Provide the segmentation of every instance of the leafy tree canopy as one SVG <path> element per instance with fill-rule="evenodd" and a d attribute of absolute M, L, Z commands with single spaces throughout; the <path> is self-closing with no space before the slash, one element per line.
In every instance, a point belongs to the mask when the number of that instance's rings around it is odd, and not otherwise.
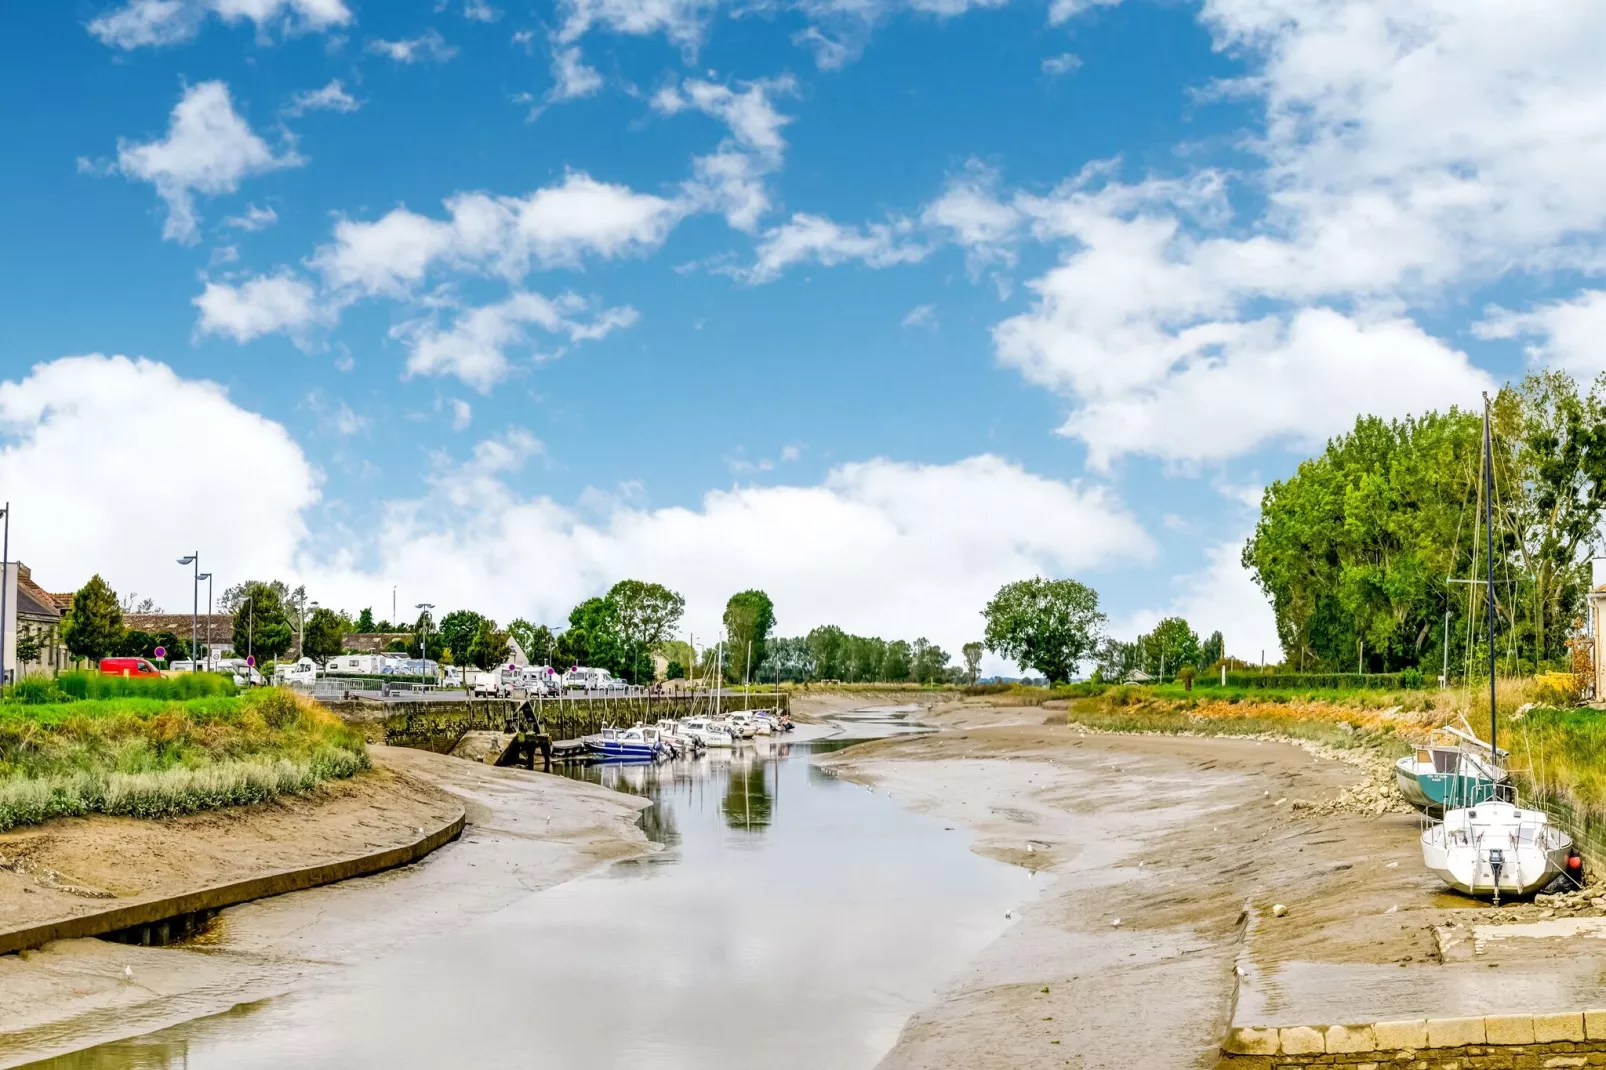
<path fill-rule="evenodd" d="M 723 617 L 727 640 L 726 677 L 732 681 L 741 681 L 748 670 L 749 658 L 752 665 L 762 665 L 766 652 L 766 642 L 776 623 L 773 603 L 765 592 L 754 588 L 734 594 L 728 601 Z"/>
<path fill-rule="evenodd" d="M 979 677 L 980 664 L 985 648 L 982 642 L 974 641 L 963 645 L 962 652 L 965 663 L 965 679 L 973 685 Z"/>
<path fill-rule="evenodd" d="M 75 594 L 63 631 L 63 640 L 68 650 L 73 656 L 97 661 L 114 654 L 120 647 L 123 636 L 122 612 L 116 593 L 96 574 Z"/>
<path fill-rule="evenodd" d="M 1093 654 L 1107 618 L 1098 608 L 1098 596 L 1093 589 L 1074 580 L 1051 580 L 1040 577 L 1004 585 L 982 612 L 986 622 L 984 640 L 988 649 L 1042 673 L 1051 683 L 1067 682 L 1082 661 Z"/>
<path fill-rule="evenodd" d="M 344 650 L 344 637 L 352 625 L 342 614 L 327 608 L 321 607 L 314 610 L 307 620 L 302 654 L 322 662 L 338 655 Z"/>

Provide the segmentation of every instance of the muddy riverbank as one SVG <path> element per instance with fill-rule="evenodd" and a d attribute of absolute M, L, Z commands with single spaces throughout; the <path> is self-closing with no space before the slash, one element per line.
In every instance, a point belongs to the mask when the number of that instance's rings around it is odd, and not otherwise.
<path fill-rule="evenodd" d="M 971 703 L 940 708 L 924 718 L 943 729 L 935 734 L 866 744 L 822 759 L 824 767 L 975 832 L 977 852 L 1032 869 L 1047 887 L 933 1004 L 908 1022 L 882 1068 L 1212 1067 L 1233 1005 L 1241 961 L 1272 975 L 1285 960 L 1389 962 L 1430 955 L 1438 894 L 1416 859 L 1414 819 L 1407 815 L 1316 814 L 1292 803 L 1332 799 L 1362 776 L 1357 769 L 1286 744 L 1238 739 L 1085 734 L 1063 724 L 1064 714 L 1035 708 L 990 708 Z M 1268 918 L 1245 942 L 1246 912 Z M 1417 911 L 1402 929 L 1399 904 Z M 1286 916 L 1269 921 L 1275 903 L 1289 907 Z"/>
<path fill-rule="evenodd" d="M 484 766 L 422 752 L 375 747 L 372 754 L 394 789 L 384 796 L 399 814 L 404 801 L 466 809 L 469 822 L 461 839 L 419 865 L 226 910 L 201 939 L 169 948 L 142 948 L 91 940 L 60 941 L 32 953 L 0 957 L 0 1066 L 13 1066 L 60 1052 L 146 1032 L 294 990 L 313 976 L 380 957 L 411 940 L 450 931 L 535 891 L 558 884 L 612 860 L 653 850 L 636 820 L 643 801 L 557 776 Z M 271 844 L 277 860 L 308 857 L 374 832 L 375 814 L 335 808 L 325 811 L 332 825 L 308 830 L 309 814 L 219 813 L 199 831 L 204 850 L 176 851 L 167 868 L 130 869 L 121 879 L 154 886 L 153 872 L 175 880 L 197 859 L 216 859 L 215 866 L 255 864 L 251 844 Z M 221 830 L 233 822 L 239 857 L 228 858 L 229 842 Z M 132 842 L 165 834 L 155 825 L 135 830 Z M 93 867 L 79 865 L 78 880 L 96 880 Z"/>

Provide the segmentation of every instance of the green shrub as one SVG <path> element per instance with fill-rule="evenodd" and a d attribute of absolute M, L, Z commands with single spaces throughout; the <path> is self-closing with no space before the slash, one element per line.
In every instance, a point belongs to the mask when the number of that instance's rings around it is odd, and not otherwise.
<path fill-rule="evenodd" d="M 1419 668 L 1412 667 L 1404 670 L 1399 674 L 1399 686 L 1405 689 L 1416 690 L 1421 688 L 1423 684 L 1423 674 Z"/>
<path fill-rule="evenodd" d="M 39 705 L 67 700 L 68 696 L 57 688 L 54 680 L 43 674 L 35 673 L 23 677 L 4 692 L 6 699 L 28 705 Z"/>
<path fill-rule="evenodd" d="M 223 695 L 234 695 L 237 691 L 231 676 L 215 673 L 184 673 L 166 677 L 150 677 L 142 678 L 105 675 L 95 672 L 80 671 L 64 673 L 56 678 L 56 688 L 72 699 L 105 699 L 121 697 L 137 697 L 159 699 L 189 699 Z"/>
<path fill-rule="evenodd" d="M 1402 686 L 1400 673 L 1367 674 L 1363 673 L 1310 673 L 1238 672 L 1229 671 L 1226 675 L 1227 687 L 1270 689 L 1316 690 L 1397 689 Z"/>

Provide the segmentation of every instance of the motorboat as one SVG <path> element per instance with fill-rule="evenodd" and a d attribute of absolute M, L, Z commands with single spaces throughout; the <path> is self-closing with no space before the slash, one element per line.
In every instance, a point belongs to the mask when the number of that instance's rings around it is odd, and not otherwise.
<path fill-rule="evenodd" d="M 668 752 L 656 729 L 648 729 L 638 726 L 622 730 L 611 727 L 604 727 L 598 736 L 586 738 L 585 745 L 587 750 L 609 760 L 655 761 L 668 756 Z"/>
<path fill-rule="evenodd" d="M 1522 896 L 1541 890 L 1567 868 L 1573 844 L 1569 835 L 1549 823 L 1548 816 L 1541 811 L 1524 809 L 1509 801 L 1491 800 L 1477 805 L 1446 810 L 1443 820 L 1432 824 L 1421 837 L 1425 866 L 1456 890 L 1475 896 L 1492 896 L 1497 903 L 1501 895 Z"/>
<path fill-rule="evenodd" d="M 752 718 L 755 735 L 760 736 L 770 736 L 776 732 L 769 711 L 753 711 Z"/>
<path fill-rule="evenodd" d="M 732 746 L 733 740 L 728 725 L 711 719 L 698 717 L 685 719 L 681 724 L 683 729 L 688 735 L 701 740 L 706 747 L 727 749 Z"/>
<path fill-rule="evenodd" d="M 1419 747 L 1396 762 L 1396 780 L 1401 793 L 1413 806 L 1433 812 L 1462 807 L 1469 807 L 1500 798 L 1510 798 L 1509 778 L 1500 764 L 1508 755 L 1506 751 L 1494 751 L 1467 728 L 1447 726 L 1433 732 L 1427 745 Z"/>
<path fill-rule="evenodd" d="M 694 735 L 686 731 L 682 723 L 673 719 L 665 718 L 658 721 L 656 726 L 662 736 L 678 748 L 680 756 L 688 755 L 705 748 L 706 744 Z"/>
<path fill-rule="evenodd" d="M 745 711 L 733 711 L 727 715 L 728 726 L 733 739 L 750 739 L 754 736 L 756 729 L 751 716 Z"/>

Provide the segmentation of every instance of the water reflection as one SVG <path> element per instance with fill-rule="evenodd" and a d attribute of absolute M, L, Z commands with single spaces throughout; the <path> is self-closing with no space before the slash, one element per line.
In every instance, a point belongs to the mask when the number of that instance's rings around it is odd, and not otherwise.
<path fill-rule="evenodd" d="M 805 757 L 836 742 L 766 742 L 762 747 L 651 767 L 594 766 L 571 774 L 653 800 L 641 820 L 667 847 L 642 863 L 617 865 L 527 897 L 509 908 L 404 944 L 376 961 L 321 975 L 290 996 L 36 1065 L 57 1070 L 259 1070 L 381 1067 L 405 1070 L 523 1066 L 589 1070 L 694 1067 L 704 1070 L 872 1068 L 895 1040 L 902 1023 L 1005 927 L 1004 914 L 1032 890 L 1022 871 L 973 855 L 964 836 L 864 788 L 820 774 Z M 906 715 L 856 722 L 851 731 L 884 734 L 907 729 Z"/>

